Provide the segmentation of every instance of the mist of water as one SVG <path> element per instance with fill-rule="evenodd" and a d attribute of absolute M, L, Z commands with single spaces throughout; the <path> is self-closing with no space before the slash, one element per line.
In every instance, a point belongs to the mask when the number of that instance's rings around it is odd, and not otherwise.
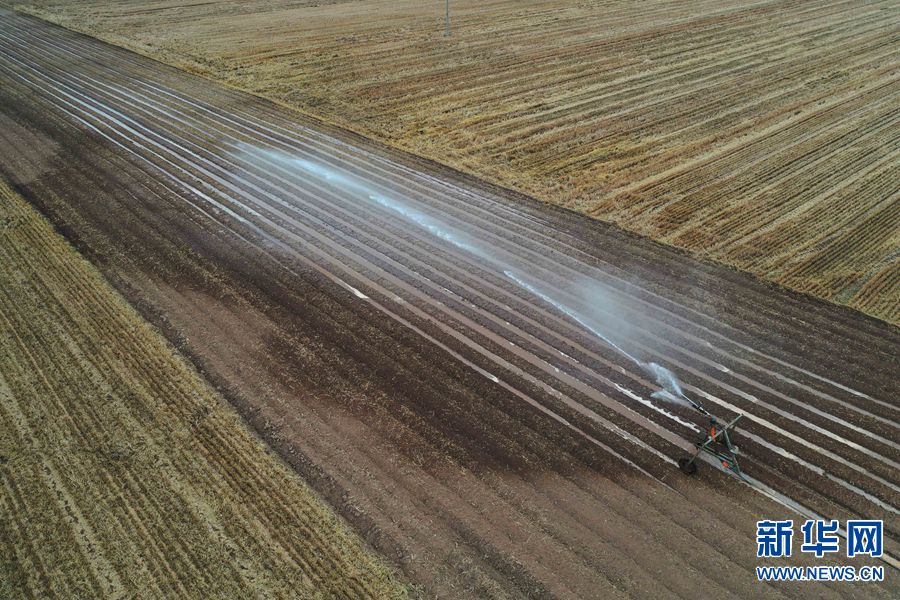
<path fill-rule="evenodd" d="M 625 350 L 594 326 L 588 323 L 586 319 L 581 315 L 530 284 L 526 282 L 509 270 L 505 270 L 504 274 L 519 286 L 553 306 L 596 336 L 604 341 L 613 348 L 636 364 L 643 365 L 643 363 Z"/>
<path fill-rule="evenodd" d="M 671 370 L 655 362 L 641 360 L 632 353 L 624 349 L 623 339 L 627 339 L 627 329 L 630 329 L 628 321 L 624 319 L 613 319 L 617 315 L 616 302 L 605 293 L 601 293 L 593 282 L 582 287 L 580 291 L 591 290 L 588 298 L 592 303 L 603 303 L 604 321 L 611 324 L 604 330 L 596 317 L 579 312 L 554 299 L 550 294 L 525 281 L 510 270 L 504 270 L 504 274 L 519 286 L 551 305 L 607 344 L 647 373 L 662 389 L 655 392 L 650 396 L 656 399 L 688 407 L 693 406 L 687 398 L 677 377 Z"/>
<path fill-rule="evenodd" d="M 428 231 L 432 235 L 468 252 L 476 255 L 483 259 L 490 259 L 487 255 L 470 240 L 465 236 L 447 227 L 439 221 L 404 204 L 381 195 L 368 194 L 369 199 L 409 220 Z"/>
<path fill-rule="evenodd" d="M 654 398 L 690 407 L 694 406 L 688 400 L 676 375 L 670 370 L 654 362 L 646 362 L 643 366 L 654 378 L 656 382 L 662 389 L 655 392 L 650 395 Z"/>
<path fill-rule="evenodd" d="M 502 260 L 498 251 L 494 251 L 474 236 L 459 230 L 409 203 L 395 199 L 352 176 L 315 162 L 276 151 L 242 145 L 241 156 L 244 160 L 255 162 L 263 168 L 273 164 L 289 172 L 300 170 L 321 180 L 333 187 L 338 187 L 351 192 L 362 201 L 368 201 L 422 229 L 437 238 L 475 256 L 500 271 L 518 286 L 553 307 L 639 367 L 661 388 L 651 395 L 655 399 L 690 407 L 691 403 L 687 398 L 677 377 L 671 370 L 655 362 L 643 360 L 626 348 L 634 324 L 622 316 L 624 312 L 614 297 L 596 281 L 588 280 L 567 282 L 565 289 L 568 294 L 577 297 L 581 306 L 598 308 L 574 309 L 556 298 L 539 283 L 529 281 Z"/>
<path fill-rule="evenodd" d="M 262 170 L 266 170 L 272 164 L 289 173 L 300 169 L 333 187 L 338 187 L 355 193 L 355 197 L 375 203 L 424 229 L 434 236 L 483 259 L 490 259 L 489 255 L 477 247 L 477 243 L 468 236 L 447 226 L 437 219 L 415 208 L 408 203 L 402 202 L 379 192 L 364 182 L 350 175 L 313 161 L 297 157 L 278 151 L 259 148 L 245 144 L 240 144 L 242 159 L 255 164 Z"/>

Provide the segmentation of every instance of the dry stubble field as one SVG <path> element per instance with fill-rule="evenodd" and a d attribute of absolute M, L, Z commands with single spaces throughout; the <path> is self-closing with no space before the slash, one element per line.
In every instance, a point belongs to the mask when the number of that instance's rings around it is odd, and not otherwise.
<path fill-rule="evenodd" d="M 574 1 L 453 0 L 453 37 L 442 38 L 443 3 L 402 0 L 196 2 L 13 0 L 20 9 L 285 103 L 390 144 L 747 271 L 789 287 L 856 308 L 894 323 L 900 322 L 900 159 L 898 43 L 900 7 L 895 1 L 828 0 L 747 2 L 734 0 Z"/>
<path fill-rule="evenodd" d="M 191 596 L 200 598 L 289 597 L 317 598 L 404 597 L 407 593 L 388 571 L 285 464 L 252 435 L 237 415 L 39 214 L 0 181 L 0 598 L 153 597 Z"/>

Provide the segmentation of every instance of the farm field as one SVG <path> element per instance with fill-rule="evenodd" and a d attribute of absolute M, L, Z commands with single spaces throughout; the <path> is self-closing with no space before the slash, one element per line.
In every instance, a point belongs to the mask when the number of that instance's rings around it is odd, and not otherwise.
<path fill-rule="evenodd" d="M 404 598 L 407 592 L 394 576 L 279 458 L 257 439 L 229 406 L 30 205 L 0 181 L 0 598 L 152 597 L 239 598 L 250 597 Z"/>
<path fill-rule="evenodd" d="M 900 461 L 897 363 L 900 329 L 854 310 L 798 294 L 577 213 L 551 206 L 305 116 L 291 109 L 32 17 L 0 9 L 0 176 L 10 182 L 221 393 L 252 429 L 376 551 L 427 597 L 456 598 L 897 598 L 900 581 Z M 757 580 L 756 523 L 761 519 L 811 519 L 883 519 L 883 557 L 828 556 L 828 564 L 887 568 L 884 583 L 814 582 L 804 586 Z M 738 433 L 743 480 L 725 475 L 710 456 L 690 478 L 677 466 L 709 424 L 691 405 L 660 393 L 677 385 L 725 422 L 742 415 Z M 809 553 L 797 552 L 783 563 L 796 566 L 823 564 Z M 242 480 L 258 471 L 243 462 L 232 470 Z M 282 506 L 262 503 L 263 516 L 281 517 Z"/>
<path fill-rule="evenodd" d="M 452 2 L 453 36 L 443 38 L 443 3 L 414 0 L 217 2 L 37 0 L 11 3 L 25 11 L 289 105 L 333 123 L 547 201 L 567 207 L 792 288 L 860 310 L 895 324 L 900 323 L 900 191 L 900 131 L 898 127 L 900 7 L 895 1 L 820 0 L 747 2 L 732 0 L 626 2 L 541 0 L 536 2 L 461 0 Z"/>

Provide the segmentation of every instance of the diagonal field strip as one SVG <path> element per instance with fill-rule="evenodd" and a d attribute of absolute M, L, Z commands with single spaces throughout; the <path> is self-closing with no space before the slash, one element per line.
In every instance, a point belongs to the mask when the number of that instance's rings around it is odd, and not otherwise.
<path fill-rule="evenodd" d="M 126 128 L 133 133 L 137 133 L 136 131 L 127 127 Z M 263 192 L 259 188 L 255 188 L 257 192 Z M 583 391 L 589 391 L 589 389 L 587 388 L 582 388 Z M 208 175 L 212 176 L 210 172 L 209 171 L 205 171 Z M 220 179 L 217 180 L 221 182 L 222 183 L 224 183 L 224 181 Z M 233 190 L 237 189 L 232 186 L 231 187 Z M 283 212 L 282 214 L 281 212 L 282 216 L 284 216 Z M 159 145 L 155 143 L 154 141 L 154 144 Z M 230 184 L 226 184 L 229 185 L 230 187 Z M 470 324 L 471 326 L 471 321 Z"/>

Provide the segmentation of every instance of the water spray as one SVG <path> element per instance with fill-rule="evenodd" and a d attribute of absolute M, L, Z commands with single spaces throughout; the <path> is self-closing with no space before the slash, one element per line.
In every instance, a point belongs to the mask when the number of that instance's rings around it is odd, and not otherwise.
<path fill-rule="evenodd" d="M 589 331 L 648 373 L 661 388 L 651 394 L 653 398 L 693 408 L 709 419 L 709 424 L 703 438 L 695 443 L 697 450 L 693 455 L 680 458 L 678 462 L 679 467 L 686 475 L 693 475 L 697 470 L 696 460 L 703 451 L 717 459 L 724 469 L 744 480 L 737 458 L 739 450 L 732 440 L 735 428 L 742 415 L 723 425 L 708 411 L 700 404 L 686 395 L 677 377 L 672 371 L 657 363 L 641 361 L 589 323 L 580 314 L 537 289 L 536 287 L 526 282 L 509 270 L 504 270 L 504 274 L 518 285 L 557 309 Z"/>
<path fill-rule="evenodd" d="M 576 322 L 643 370 L 662 388 L 650 395 L 656 399 L 672 403 L 695 408 L 705 415 L 710 415 L 704 408 L 686 396 L 676 375 L 670 370 L 655 362 L 646 362 L 639 359 L 627 351 L 605 334 L 589 323 L 577 312 L 552 298 L 509 270 L 505 270 L 504 274 L 519 286 L 546 302 Z"/>
<path fill-rule="evenodd" d="M 697 451 L 691 456 L 678 459 L 679 466 L 683 472 L 690 475 L 697 471 L 696 460 L 701 452 L 707 452 L 719 460 L 724 468 L 743 479 L 737 460 L 738 448 L 730 440 L 741 414 L 722 427 L 716 418 L 700 404 L 686 395 L 676 375 L 669 369 L 655 362 L 642 361 L 593 325 L 582 315 L 526 281 L 492 253 L 481 249 L 477 241 L 467 234 L 457 231 L 435 218 L 407 204 L 385 196 L 353 177 L 314 162 L 273 151 L 261 151 L 267 153 L 269 159 L 287 166 L 297 167 L 335 186 L 339 186 L 357 193 L 363 198 L 398 215 L 428 232 L 435 237 L 473 255 L 495 267 L 518 286 L 544 301 L 594 335 L 648 374 L 660 388 L 651 394 L 653 398 L 667 402 L 693 408 L 709 419 L 709 426 L 704 439 L 696 443 Z"/>

